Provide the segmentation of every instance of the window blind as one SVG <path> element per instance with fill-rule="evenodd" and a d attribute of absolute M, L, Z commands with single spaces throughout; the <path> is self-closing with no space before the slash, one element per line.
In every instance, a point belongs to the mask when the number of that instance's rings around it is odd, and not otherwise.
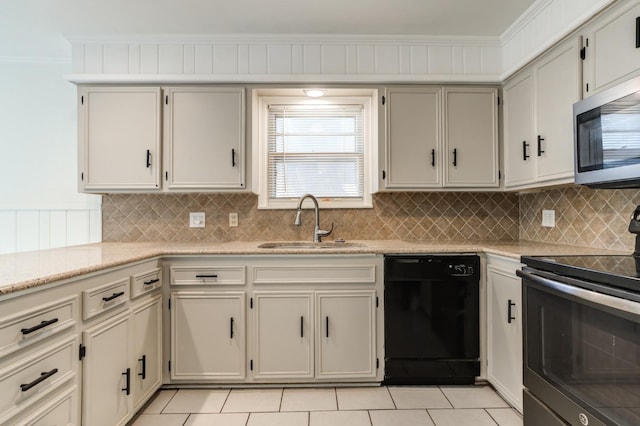
<path fill-rule="evenodd" d="M 364 144 L 363 105 L 270 105 L 268 115 L 268 156 L 267 163 L 269 197 L 277 199 L 297 198 L 306 193 L 311 193 L 318 197 L 345 198 L 362 198 L 364 191 Z"/>

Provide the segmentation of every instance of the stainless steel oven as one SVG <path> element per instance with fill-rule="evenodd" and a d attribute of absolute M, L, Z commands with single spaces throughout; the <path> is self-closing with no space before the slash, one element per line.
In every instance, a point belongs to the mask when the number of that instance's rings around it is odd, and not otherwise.
<path fill-rule="evenodd" d="M 640 425 L 640 295 L 635 287 L 639 282 L 636 277 L 603 271 L 609 263 L 627 263 L 635 270 L 635 261 L 631 256 L 591 257 L 586 259 L 577 256 L 558 259 L 522 258 L 527 266 L 517 273 L 523 278 L 523 301 L 524 387 L 524 425 L 536 425 Z M 606 266 L 593 269 L 584 266 L 585 262 Z"/>

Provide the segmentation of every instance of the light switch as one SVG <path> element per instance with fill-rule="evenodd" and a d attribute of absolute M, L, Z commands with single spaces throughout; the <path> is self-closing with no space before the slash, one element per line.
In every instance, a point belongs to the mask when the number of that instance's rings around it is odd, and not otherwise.
<path fill-rule="evenodd" d="M 192 228 L 204 228 L 205 226 L 205 213 L 203 212 L 190 212 L 190 219 L 189 226 Z"/>
<path fill-rule="evenodd" d="M 555 227 L 555 210 L 542 210 L 542 226 L 545 227 Z"/>

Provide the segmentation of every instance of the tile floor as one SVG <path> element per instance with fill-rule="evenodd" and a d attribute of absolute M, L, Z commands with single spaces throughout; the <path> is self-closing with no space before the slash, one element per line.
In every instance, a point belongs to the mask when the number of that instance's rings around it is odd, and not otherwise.
<path fill-rule="evenodd" d="M 240 389 L 199 389 L 163 390 L 158 392 L 155 397 L 130 424 L 137 426 L 327 426 L 469 426 L 522 426 L 522 417 L 507 404 L 488 386 L 439 386 L 330 388 Z"/>

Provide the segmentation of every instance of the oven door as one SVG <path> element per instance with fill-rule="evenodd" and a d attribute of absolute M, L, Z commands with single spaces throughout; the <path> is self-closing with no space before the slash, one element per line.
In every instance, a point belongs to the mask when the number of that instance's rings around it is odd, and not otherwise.
<path fill-rule="evenodd" d="M 546 277 L 538 276 L 530 267 L 518 273 L 523 279 L 524 330 L 524 384 L 531 394 L 571 425 L 640 425 L 640 303 L 590 290 L 577 286 L 580 282 L 569 278 L 561 278 L 545 272 Z M 525 409 L 525 424 L 527 424 L 527 414 Z"/>

